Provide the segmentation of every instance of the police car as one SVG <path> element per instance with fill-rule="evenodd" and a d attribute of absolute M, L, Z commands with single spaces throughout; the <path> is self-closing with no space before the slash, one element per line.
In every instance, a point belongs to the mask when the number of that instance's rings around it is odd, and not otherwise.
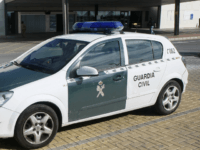
<path fill-rule="evenodd" d="M 185 61 L 170 41 L 164 37 L 155 35 L 134 33 L 122 32 L 123 26 L 120 22 L 86 22 L 82 23 L 77 23 L 72 27 L 76 33 L 68 35 L 57 36 L 39 44 L 23 54 L 19 57 L 11 62 L 1 67 L 0 72 L 0 138 L 4 138 L 15 137 L 18 142 L 24 147 L 29 149 L 43 147 L 52 141 L 60 127 L 113 115 L 146 107 L 153 106 L 160 115 L 167 115 L 173 113 L 178 107 L 180 103 L 182 94 L 185 90 L 188 82 L 188 72 L 185 66 Z"/>

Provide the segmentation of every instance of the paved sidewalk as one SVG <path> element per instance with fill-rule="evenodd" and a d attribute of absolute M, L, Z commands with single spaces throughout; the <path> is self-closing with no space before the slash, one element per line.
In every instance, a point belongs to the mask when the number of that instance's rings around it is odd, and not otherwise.
<path fill-rule="evenodd" d="M 197 57 L 186 57 L 187 62 L 188 66 L 187 67 L 190 74 L 189 78 L 189 82 L 186 93 L 183 94 L 182 101 L 180 106 L 176 112 L 168 116 L 160 116 L 154 113 L 153 108 L 147 108 L 129 112 L 114 116 L 96 120 L 88 122 L 81 123 L 69 126 L 61 129 L 58 133 L 56 137 L 49 145 L 39 150 L 57 150 L 61 149 L 78 150 L 123 150 L 135 150 L 133 149 L 142 150 L 186 150 L 200 150 L 200 79 L 199 81 L 200 73 L 200 59 Z M 14 139 L 0 139 L 0 149 L 21 149 L 21 148 Z"/>
<path fill-rule="evenodd" d="M 47 150 L 54 149 L 52 150 L 62 149 L 77 150 L 81 149 L 88 150 L 110 150 L 108 149 L 119 150 L 125 149 L 134 150 L 134 149 L 141 150 L 148 150 L 146 149 L 155 150 L 177 150 L 175 149 L 184 150 L 200 150 L 200 58 L 191 56 L 186 56 L 187 66 L 189 73 L 189 83 L 186 91 L 183 95 L 181 104 L 177 111 L 173 114 L 168 116 L 160 116 L 154 113 L 153 108 L 146 108 L 117 115 L 88 122 L 81 123 L 69 126 L 61 129 L 54 140 L 47 146 L 40 150 Z M 40 36 L 37 34 L 24 39 L 20 37 L 7 39 L 0 39 L 0 55 L 6 56 L 12 53 L 17 55 L 25 51 L 39 43 L 50 36 L 52 34 Z M 0 139 L 0 150 L 5 149 L 16 149 L 20 150 L 22 149 L 13 138 L 9 139 Z M 184 38 L 182 36 L 200 35 L 200 33 L 198 34 L 188 32 L 178 37 Z"/>

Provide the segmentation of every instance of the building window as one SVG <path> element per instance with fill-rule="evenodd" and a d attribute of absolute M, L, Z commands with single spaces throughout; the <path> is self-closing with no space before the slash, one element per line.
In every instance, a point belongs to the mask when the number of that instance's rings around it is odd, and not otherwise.
<path fill-rule="evenodd" d="M 57 27 L 56 16 L 57 15 L 50 15 L 50 32 L 56 32 Z"/>
<path fill-rule="evenodd" d="M 149 21 L 149 11 L 146 11 L 145 14 L 145 20 L 146 22 Z"/>
<path fill-rule="evenodd" d="M 121 21 L 121 16 L 120 11 L 98 11 L 98 14 L 100 21 Z M 95 11 L 77 11 L 77 20 L 78 22 L 91 21 L 95 21 Z M 129 19 L 130 14 L 129 11 L 125 17 Z"/>
<path fill-rule="evenodd" d="M 77 21 L 79 22 L 90 21 L 90 19 L 88 11 L 77 11 Z"/>

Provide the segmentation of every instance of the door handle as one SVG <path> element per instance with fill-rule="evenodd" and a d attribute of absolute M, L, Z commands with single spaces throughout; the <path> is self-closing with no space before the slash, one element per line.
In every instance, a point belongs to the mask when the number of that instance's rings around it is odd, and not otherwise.
<path fill-rule="evenodd" d="M 124 77 L 124 76 L 119 75 L 114 78 L 112 79 L 115 81 L 119 81 L 125 78 Z"/>
<path fill-rule="evenodd" d="M 160 72 L 162 70 L 159 68 L 157 68 L 152 71 L 156 72 Z"/>

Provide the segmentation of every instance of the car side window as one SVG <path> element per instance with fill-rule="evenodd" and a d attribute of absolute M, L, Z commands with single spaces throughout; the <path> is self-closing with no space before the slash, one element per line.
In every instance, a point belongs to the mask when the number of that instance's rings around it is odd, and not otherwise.
<path fill-rule="evenodd" d="M 98 71 L 102 71 L 114 68 L 121 66 L 121 58 L 119 42 L 117 41 L 111 41 L 113 42 L 109 42 L 102 44 L 99 45 L 86 54 L 83 58 L 80 63 L 80 67 L 85 66 L 93 67 L 97 69 Z"/>
<path fill-rule="evenodd" d="M 145 40 L 126 40 L 126 43 L 128 52 L 129 60 L 129 64 L 134 64 L 153 60 L 153 55 L 151 41 Z"/>
<path fill-rule="evenodd" d="M 163 53 L 163 47 L 161 43 L 160 42 L 152 41 L 153 50 L 154 54 L 154 59 L 162 59 Z"/>

